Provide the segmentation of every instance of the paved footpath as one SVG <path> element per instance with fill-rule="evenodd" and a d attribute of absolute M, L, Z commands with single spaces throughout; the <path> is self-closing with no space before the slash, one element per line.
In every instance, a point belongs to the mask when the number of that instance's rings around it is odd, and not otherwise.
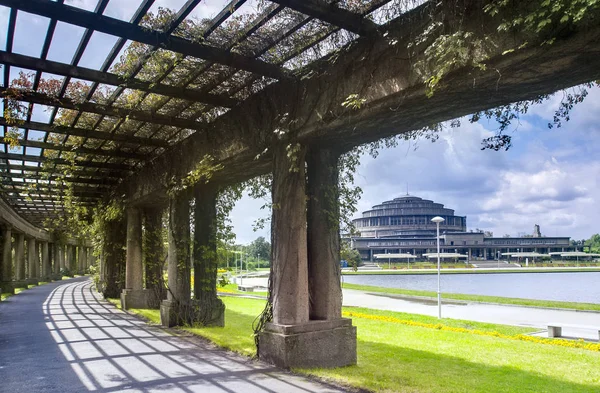
<path fill-rule="evenodd" d="M 44 285 L 25 291 L 0 303 L 0 392 L 61 392 L 201 392 L 205 393 L 240 392 L 248 393 L 257 392 L 342 392 L 338 388 L 318 383 L 259 362 L 218 349 L 198 338 L 172 335 L 168 330 L 149 325 L 117 309 L 92 290 L 90 280 L 82 278 Z"/>
<path fill-rule="evenodd" d="M 542 335 L 546 335 L 547 323 L 558 323 L 600 327 L 600 313 L 594 312 L 584 312 L 503 305 L 475 303 L 461 303 L 442 300 L 442 318 L 449 318 L 491 323 L 533 327 L 543 330 Z M 420 300 L 380 293 L 372 293 L 355 290 L 343 289 L 343 306 L 353 306 L 434 316 L 438 315 L 437 300 Z M 579 337 L 591 340 L 598 340 L 598 333 L 588 329 L 563 328 L 563 335 L 570 337 Z"/>

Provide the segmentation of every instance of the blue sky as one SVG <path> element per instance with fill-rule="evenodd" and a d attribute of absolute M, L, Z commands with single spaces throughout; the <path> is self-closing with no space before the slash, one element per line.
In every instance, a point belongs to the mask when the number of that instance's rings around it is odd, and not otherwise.
<path fill-rule="evenodd" d="M 579 240 L 599 231 L 600 211 L 596 205 L 599 190 L 600 159 L 597 153 L 600 147 L 600 89 L 594 87 L 585 101 L 573 110 L 572 120 L 559 129 L 549 130 L 546 125 L 560 101 L 561 93 L 535 108 L 508 132 L 513 136 L 513 148 L 507 152 L 481 151 L 481 139 L 493 135 L 496 125 L 484 121 L 475 125 L 464 121 L 460 128 L 444 131 L 435 144 L 426 140 L 403 142 L 396 148 L 383 150 L 377 159 L 363 156 L 356 181 L 365 191 L 358 207 L 360 212 L 374 205 L 405 194 L 407 183 L 411 194 L 439 202 L 468 217 L 468 227 L 494 231 L 495 235 L 531 233 L 535 224 L 539 224 L 545 236 L 571 236 Z M 39 57 L 48 24 L 47 19 L 20 12 L 18 17 L 13 52 Z M 264 202 L 244 197 L 231 214 L 239 242 L 246 243 L 261 235 L 269 237 L 267 229 L 253 233 L 251 224 L 258 218 L 266 216 L 268 212 L 259 209 Z M 70 62 L 84 29 L 58 23 L 48 59 L 63 62 Z M 95 33 L 79 65 L 98 69 L 117 38 L 105 34 Z M 111 0 L 105 14 L 128 21 L 141 0 Z M 204 0 L 197 7 L 190 17 L 211 17 L 221 10 L 225 0 Z M 0 48 L 5 49 L 8 9 L 0 6 Z M 151 10 L 155 11 L 160 6 L 179 9 L 186 0 L 157 0 Z M 96 0 L 66 0 L 67 4 L 90 10 L 95 7 Z M 238 12 L 243 13 L 253 11 L 259 1 L 248 1 Z M 45 121 L 47 116 L 42 107 L 36 106 L 34 120 Z M 18 69 L 12 67 L 11 77 L 16 76 Z M 27 154 L 36 154 L 30 147 Z"/>

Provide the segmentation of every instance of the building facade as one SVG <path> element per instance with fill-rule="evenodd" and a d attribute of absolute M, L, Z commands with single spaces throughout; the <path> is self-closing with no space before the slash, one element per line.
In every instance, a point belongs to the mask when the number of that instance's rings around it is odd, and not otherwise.
<path fill-rule="evenodd" d="M 542 237 L 537 226 L 532 237 L 488 237 L 482 232 L 467 231 L 466 217 L 455 215 L 453 210 L 432 201 L 413 196 L 407 195 L 375 206 L 370 210 L 364 212 L 361 218 L 353 220 L 354 225 L 361 236 L 352 237 L 352 246 L 359 251 L 362 259 L 366 261 L 374 261 L 373 255 L 391 253 L 409 253 L 420 258 L 424 254 L 437 252 L 436 237 L 436 224 L 430 220 L 437 215 L 445 219 L 440 225 L 440 251 L 446 253 L 459 253 L 468 255 L 470 260 L 493 260 L 499 258 L 502 253 L 515 252 L 534 252 L 545 254 L 552 252 L 563 252 L 572 250 L 569 237 Z"/>

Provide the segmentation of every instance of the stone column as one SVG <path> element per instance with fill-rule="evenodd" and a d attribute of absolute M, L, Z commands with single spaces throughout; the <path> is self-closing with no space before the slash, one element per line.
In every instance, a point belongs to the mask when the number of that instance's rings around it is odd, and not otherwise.
<path fill-rule="evenodd" d="M 218 268 L 217 251 L 217 211 L 216 207 L 218 188 L 210 183 L 195 188 L 194 237 L 194 297 L 197 313 L 194 320 L 206 326 L 224 326 L 224 315 L 225 307 L 222 301 L 217 296 L 217 272 Z"/>
<path fill-rule="evenodd" d="M 24 234 L 18 233 L 15 237 L 15 277 L 17 281 L 25 281 L 25 262 L 24 245 L 25 239 Z M 23 283 L 20 284 L 23 285 Z"/>
<path fill-rule="evenodd" d="M 190 233 L 190 213 L 189 196 L 185 194 L 181 194 L 171 198 L 169 202 L 169 213 L 168 236 L 169 243 L 168 260 L 168 285 L 167 300 L 162 301 L 160 310 L 161 320 L 161 324 L 165 326 L 174 326 L 186 321 L 188 314 L 187 310 L 190 303 L 191 289 L 190 278 L 191 280 L 190 251 L 191 244 Z"/>
<path fill-rule="evenodd" d="M 57 244 L 57 249 L 56 255 L 55 257 L 57 262 L 58 272 L 62 274 L 61 270 L 65 268 L 65 259 L 64 246 L 62 245 Z"/>
<path fill-rule="evenodd" d="M 42 279 L 45 280 L 49 281 L 51 278 L 51 268 L 49 252 L 49 247 L 48 242 L 45 241 L 41 243 L 42 268 Z"/>
<path fill-rule="evenodd" d="M 71 270 L 72 274 L 81 274 L 80 267 L 79 269 L 78 250 L 80 247 L 73 245 L 70 248 L 71 268 L 72 266 Z"/>
<path fill-rule="evenodd" d="M 158 302 L 151 306 L 154 308 L 160 306 L 160 301 L 164 298 L 163 273 L 163 269 L 165 254 L 163 244 L 163 238 L 162 234 L 163 228 L 162 224 L 163 210 L 154 208 L 144 208 L 143 215 L 144 229 L 142 243 L 143 241 L 143 255 L 145 270 L 145 284 L 147 289 L 151 289 L 156 293 L 156 297 Z"/>
<path fill-rule="evenodd" d="M 125 262 L 126 256 L 124 252 L 126 235 L 126 223 L 123 218 L 119 218 L 112 221 L 107 222 L 105 226 L 104 239 L 104 243 L 102 251 L 102 268 L 101 273 L 103 280 L 100 286 L 104 297 L 109 298 L 114 298 L 119 297 L 124 288 L 125 280 Z"/>
<path fill-rule="evenodd" d="M 65 269 L 69 270 L 71 274 L 74 274 L 72 259 L 72 246 L 71 246 L 67 244 L 64 247 L 64 259 Z"/>
<path fill-rule="evenodd" d="M 311 187 L 309 220 L 307 224 L 306 201 L 305 149 L 301 148 L 295 151 L 291 159 L 285 146 L 280 146 L 274 153 L 272 237 L 273 256 L 272 277 L 273 322 L 267 323 L 259 338 L 259 358 L 281 367 L 337 367 L 356 363 L 356 328 L 352 326 L 351 320 L 341 318 L 339 290 L 339 282 L 333 283 L 339 275 L 339 246 L 337 217 L 332 217 L 322 210 L 336 211 L 338 203 L 335 198 L 336 190 L 327 187 L 337 175 L 337 168 L 317 168 L 323 164 L 331 164 L 337 160 L 335 154 L 325 151 L 313 151 L 309 157 L 309 183 Z M 314 278 L 325 288 L 312 287 L 313 294 L 318 297 L 309 303 L 309 286 Z M 311 231 L 310 243 L 307 242 L 307 225 Z M 311 275 L 309 281 L 309 254 L 311 259 Z M 332 199 L 325 197 L 328 192 L 333 192 Z M 314 277 L 320 273 L 323 277 Z"/>
<path fill-rule="evenodd" d="M 86 274 L 87 272 L 87 247 L 83 246 L 78 246 L 78 262 L 79 270 L 80 274 Z"/>
<path fill-rule="evenodd" d="M 93 252 L 94 252 L 94 248 L 92 247 L 87 247 L 87 251 L 86 255 L 87 255 L 86 265 L 89 270 L 95 263 L 95 258 Z"/>
<path fill-rule="evenodd" d="M 126 261 L 126 281 L 125 285 L 126 289 L 139 290 L 143 289 L 142 249 L 142 229 L 141 214 L 138 208 L 129 208 L 127 211 L 127 238 Z"/>
<path fill-rule="evenodd" d="M 142 215 L 140 210 L 136 208 L 131 207 L 127 209 L 127 238 L 126 261 L 126 275 L 125 288 L 121 294 L 121 304 L 124 309 L 135 308 L 148 308 L 147 294 L 143 287 L 142 241 Z"/>
<path fill-rule="evenodd" d="M 0 281 L 0 287 L 4 293 L 14 293 L 14 288 L 12 284 L 13 275 L 12 242 L 12 232 L 11 228 L 7 226 L 3 229 L 2 252 L 2 268 L 0 271 L 1 276 Z"/>
<path fill-rule="evenodd" d="M 306 195 L 305 160 L 306 149 L 302 147 L 296 154 L 295 160 L 289 159 L 285 144 L 278 147 L 274 153 L 274 164 L 272 198 L 274 207 L 272 214 L 272 230 L 273 273 L 272 282 L 273 322 L 282 325 L 293 325 L 305 323 L 309 320 L 308 270 L 307 247 Z"/>
<path fill-rule="evenodd" d="M 308 259 L 310 306 L 310 320 L 316 320 L 341 319 L 342 296 L 340 276 L 339 201 L 338 178 L 338 154 L 326 149 L 310 149 L 307 161 L 308 179 Z"/>
<path fill-rule="evenodd" d="M 38 285 L 38 269 L 39 259 L 38 250 L 35 238 L 28 238 L 27 241 L 27 276 L 29 284 Z"/>

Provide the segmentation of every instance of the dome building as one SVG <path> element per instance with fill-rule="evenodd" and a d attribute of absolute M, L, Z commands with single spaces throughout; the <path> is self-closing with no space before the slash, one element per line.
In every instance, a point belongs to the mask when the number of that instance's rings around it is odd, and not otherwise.
<path fill-rule="evenodd" d="M 440 216 L 445 220 L 440 226 L 440 231 L 466 232 L 466 216 L 455 216 L 454 210 L 445 208 L 443 204 L 413 196 L 407 195 L 375 206 L 370 210 L 363 212 L 363 217 L 352 221 L 362 237 L 374 237 L 378 238 L 398 236 L 435 236 L 436 230 L 436 224 L 430 221 L 433 217 Z"/>
<path fill-rule="evenodd" d="M 455 215 L 454 210 L 446 207 L 442 204 L 411 195 L 408 195 L 383 202 L 362 213 L 363 216 L 352 221 L 360 236 L 350 238 L 353 248 L 358 250 L 363 260 L 373 261 L 376 254 L 411 254 L 422 260 L 423 254 L 436 252 L 437 247 L 436 236 L 436 224 L 431 221 L 436 215 L 445 219 L 440 225 L 440 242 L 441 252 L 466 254 L 470 260 L 493 260 L 499 258 L 502 253 L 528 252 L 535 253 L 566 252 L 572 249 L 569 237 L 543 237 L 537 224 L 532 235 L 521 237 L 495 237 L 480 231 L 467 231 L 467 217 Z"/>

